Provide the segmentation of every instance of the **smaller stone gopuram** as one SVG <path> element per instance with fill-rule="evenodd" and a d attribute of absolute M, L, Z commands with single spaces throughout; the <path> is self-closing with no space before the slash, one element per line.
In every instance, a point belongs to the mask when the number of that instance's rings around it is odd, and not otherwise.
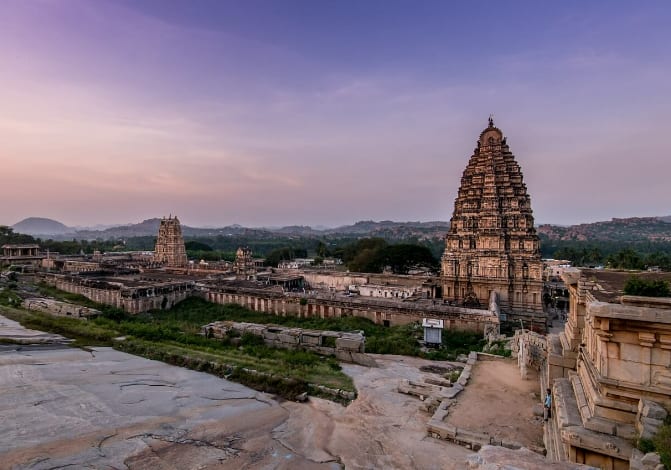
<path fill-rule="evenodd" d="M 183 268 L 187 267 L 187 259 L 185 246 L 180 223 L 177 217 L 170 217 L 161 219 L 154 254 L 154 261 L 161 263 L 168 267 L 176 267 Z"/>
<path fill-rule="evenodd" d="M 256 274 L 256 269 L 254 260 L 252 256 L 252 252 L 250 248 L 246 247 L 239 247 L 236 252 L 236 256 L 233 268 L 236 274 L 239 278 L 246 279 L 250 278 Z"/>

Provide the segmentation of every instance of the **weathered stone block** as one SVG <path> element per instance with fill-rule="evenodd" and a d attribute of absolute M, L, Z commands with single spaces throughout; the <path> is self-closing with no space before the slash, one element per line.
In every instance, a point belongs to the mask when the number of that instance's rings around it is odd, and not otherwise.
<path fill-rule="evenodd" d="M 294 344 L 298 344 L 299 342 L 299 338 L 297 335 L 293 335 L 284 333 L 280 333 L 279 335 L 278 333 L 278 340 L 285 343 Z"/>
<path fill-rule="evenodd" d="M 336 338 L 336 347 L 338 348 L 345 349 L 353 351 L 360 351 L 362 347 L 363 343 L 363 339 L 343 338 Z"/>
<path fill-rule="evenodd" d="M 314 335 L 303 333 L 301 336 L 301 343 L 318 346 L 320 343 L 320 337 L 318 334 Z"/>
<path fill-rule="evenodd" d="M 460 384 L 458 383 L 453 385 L 453 386 L 449 388 L 445 388 L 442 393 L 446 398 L 453 399 L 462 391 L 464 390 L 464 387 Z"/>
<path fill-rule="evenodd" d="M 643 400 L 643 399 L 639 401 L 639 411 L 641 416 L 654 419 L 660 420 L 664 420 L 667 416 L 667 411 L 660 405 L 655 402 L 648 400 Z"/>
<path fill-rule="evenodd" d="M 644 465 L 655 466 L 659 465 L 661 463 L 660 456 L 659 454 L 652 452 L 645 454 L 641 459 L 641 461 Z"/>

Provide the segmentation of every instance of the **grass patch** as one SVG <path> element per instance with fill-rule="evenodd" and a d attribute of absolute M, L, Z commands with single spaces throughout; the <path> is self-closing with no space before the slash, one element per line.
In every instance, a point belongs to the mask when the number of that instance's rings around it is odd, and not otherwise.
<path fill-rule="evenodd" d="M 492 343 L 486 351 L 484 351 L 488 353 L 505 357 L 511 357 L 512 353 L 512 349 L 506 349 L 505 347 L 506 341 L 497 341 Z"/>
<path fill-rule="evenodd" d="M 0 305 L 9 306 L 21 306 L 22 299 L 8 286 L 6 287 L 0 287 Z"/>
<path fill-rule="evenodd" d="M 103 346 L 111 346 L 113 337 L 119 336 L 118 332 L 98 325 L 89 321 L 76 319 L 67 317 L 58 317 L 40 312 L 6 308 L 1 308 L 0 313 L 6 317 L 18 322 L 22 325 L 27 328 L 59 334 L 75 340 L 76 345 L 81 346 L 90 346 L 94 345 Z"/>
<path fill-rule="evenodd" d="M 214 304 L 199 298 L 188 298 L 167 311 L 151 312 L 155 319 L 168 320 L 200 326 L 215 321 L 233 321 L 270 324 L 308 329 L 339 331 L 363 331 L 366 337 L 366 352 L 370 353 L 420 356 L 436 360 L 454 360 L 458 354 L 467 354 L 471 351 L 481 351 L 486 342 L 480 333 L 465 332 L 452 330 L 443 330 L 443 348 L 425 354 L 420 351 L 418 340 L 422 338 L 423 332 L 418 323 L 385 327 L 365 318 L 357 317 L 322 318 L 315 317 L 307 318 L 274 316 L 266 313 L 252 311 L 236 304 Z"/>
<path fill-rule="evenodd" d="M 98 304 L 79 295 L 66 293 L 42 283 L 39 287 L 41 294 L 100 310 L 103 314 L 96 318 L 85 320 L 53 316 L 39 312 L 16 310 L 9 317 L 30 328 L 57 333 L 76 340 L 77 346 L 112 345 L 118 349 L 151 358 L 200 370 L 211 368 L 231 374 L 239 368 L 253 369 L 286 379 L 350 391 L 355 391 L 351 378 L 344 374 L 335 358 L 322 356 L 306 351 L 269 348 L 259 336 L 244 335 L 238 339 L 228 337 L 221 340 L 212 340 L 200 335 L 201 327 L 209 322 L 226 320 L 278 325 L 308 329 L 340 331 L 363 331 L 366 337 L 366 351 L 372 353 L 420 356 L 435 360 L 454 360 L 457 355 L 481 350 L 485 343 L 480 334 L 448 330 L 443 331 L 443 347 L 429 352 L 421 352 L 418 341 L 422 336 L 422 328 L 417 324 L 386 327 L 361 317 L 321 318 L 305 318 L 276 316 L 250 310 L 235 304 L 214 304 L 199 298 L 190 298 L 165 311 L 154 311 L 137 315 L 130 315 L 116 308 Z M 263 390 L 286 390 L 271 380 L 246 377 L 250 385 L 263 382 Z M 117 336 L 127 336 L 127 341 L 112 341 Z M 290 389 L 303 389 L 294 383 Z"/>
<path fill-rule="evenodd" d="M 442 345 L 440 349 L 429 351 L 422 356 L 434 360 L 445 360 L 454 361 L 460 355 L 467 355 L 472 351 L 481 351 L 487 342 L 480 333 L 466 331 L 450 330 L 443 330 L 442 335 Z"/>
<path fill-rule="evenodd" d="M 244 384 L 255 385 L 256 389 L 280 394 L 286 398 L 293 399 L 293 390 L 306 391 L 309 383 L 350 391 L 355 391 L 352 379 L 342 372 L 335 358 L 323 357 L 311 352 L 270 348 L 265 345 L 262 338 L 252 335 L 244 335 L 237 346 L 228 339 L 223 341 L 207 339 L 199 334 L 203 314 L 195 314 L 178 319 L 173 315 L 150 314 L 133 316 L 116 312 L 93 319 L 85 320 L 53 316 L 40 312 L 3 308 L 3 314 L 29 328 L 56 333 L 74 339 L 76 346 L 111 346 L 127 352 L 181 366 L 213 373 L 222 376 L 237 368 L 246 368 L 266 373 L 275 378 L 246 378 Z M 127 336 L 126 341 L 112 341 L 119 336 Z M 292 386 L 281 385 L 281 381 L 288 381 Z"/>

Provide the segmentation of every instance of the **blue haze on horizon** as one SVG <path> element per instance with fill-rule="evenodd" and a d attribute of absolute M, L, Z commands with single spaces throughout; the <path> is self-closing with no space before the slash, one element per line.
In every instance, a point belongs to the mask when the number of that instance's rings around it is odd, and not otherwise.
<path fill-rule="evenodd" d="M 47 216 L 71 225 L 123 223 L 174 214 L 191 226 L 234 224 L 261 226 L 300 224 L 336 226 L 360 220 L 449 220 L 461 176 L 490 112 L 505 135 L 524 173 L 537 223 L 571 224 L 621 217 L 671 214 L 671 160 L 666 140 L 671 119 L 671 3 L 667 1 L 461 2 L 433 1 L 328 1 L 0 0 L 0 201 L 0 224 L 12 224 L 27 216 Z"/>

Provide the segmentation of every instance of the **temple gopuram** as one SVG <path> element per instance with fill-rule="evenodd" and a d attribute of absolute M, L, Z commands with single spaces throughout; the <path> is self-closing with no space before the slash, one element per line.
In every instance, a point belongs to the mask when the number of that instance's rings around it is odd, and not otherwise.
<path fill-rule="evenodd" d="M 502 131 L 496 127 L 491 116 L 488 126 L 480 135 L 475 149 L 463 174 L 442 259 L 441 278 L 443 298 L 456 305 L 484 309 L 496 295 L 503 319 L 514 320 L 518 319 L 544 322 L 542 303 L 542 265 L 539 239 L 535 229 L 530 200 L 520 167 L 510 150 Z"/>
<path fill-rule="evenodd" d="M 187 258 L 184 240 L 182 235 L 181 226 L 178 218 L 169 216 L 168 218 L 161 218 L 154 255 L 154 261 L 161 263 L 168 267 L 174 267 L 183 268 L 187 267 Z"/>

